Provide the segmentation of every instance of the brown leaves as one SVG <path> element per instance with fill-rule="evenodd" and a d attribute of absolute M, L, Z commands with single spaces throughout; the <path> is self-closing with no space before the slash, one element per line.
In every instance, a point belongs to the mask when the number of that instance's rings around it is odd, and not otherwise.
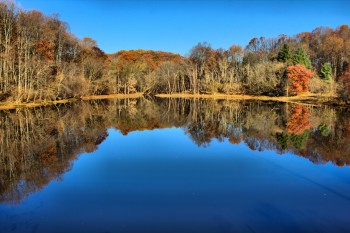
<path fill-rule="evenodd" d="M 168 61 L 176 63 L 180 63 L 182 59 L 182 58 L 179 54 L 175 54 L 168 52 L 157 51 L 149 50 L 132 50 L 128 51 L 121 51 L 114 55 L 114 56 L 118 58 L 119 62 L 117 63 L 121 64 L 125 64 L 134 63 L 138 61 L 147 64 L 147 65 L 151 70 L 155 70 L 161 63 Z"/>
<path fill-rule="evenodd" d="M 53 62 L 54 58 L 54 46 L 55 46 L 53 42 L 44 40 L 39 40 L 35 47 L 36 51 L 40 54 L 42 55 L 42 57 L 51 62 Z"/>

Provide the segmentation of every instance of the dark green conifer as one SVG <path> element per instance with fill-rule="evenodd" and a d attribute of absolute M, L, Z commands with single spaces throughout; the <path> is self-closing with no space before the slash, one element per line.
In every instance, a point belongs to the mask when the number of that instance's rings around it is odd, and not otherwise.
<path fill-rule="evenodd" d="M 298 48 L 293 55 L 292 60 L 294 65 L 299 64 L 303 65 L 308 69 L 312 68 L 311 67 L 311 62 L 307 54 L 306 53 L 303 48 Z"/>
<path fill-rule="evenodd" d="M 291 59 L 291 53 L 290 48 L 288 44 L 284 44 L 282 48 L 280 50 L 278 54 L 277 60 L 281 62 L 285 62 L 284 63 Z"/>

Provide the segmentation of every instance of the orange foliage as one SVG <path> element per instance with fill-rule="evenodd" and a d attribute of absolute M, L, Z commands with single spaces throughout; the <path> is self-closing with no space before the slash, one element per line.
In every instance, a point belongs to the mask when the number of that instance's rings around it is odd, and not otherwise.
<path fill-rule="evenodd" d="M 324 49 L 325 53 L 332 55 L 330 56 L 335 56 L 340 53 L 344 46 L 344 41 L 343 39 L 336 36 L 328 36 L 324 41 Z"/>
<path fill-rule="evenodd" d="M 239 60 L 243 58 L 243 48 L 240 46 L 236 45 L 232 45 L 229 49 L 229 53 L 235 60 Z"/>
<path fill-rule="evenodd" d="M 243 55 L 243 48 L 240 46 L 236 45 L 232 45 L 229 49 L 229 50 L 232 54 L 236 54 Z"/>
<path fill-rule="evenodd" d="M 290 116 L 287 123 L 287 132 L 292 134 L 299 135 L 303 134 L 305 130 L 310 129 L 311 125 L 309 121 L 310 114 L 307 108 L 303 106 L 293 105 L 295 106 L 290 106 L 288 110 L 290 115 Z"/>
<path fill-rule="evenodd" d="M 91 47 L 89 48 L 96 47 L 97 47 L 97 44 L 96 40 L 91 39 L 93 38 L 86 37 L 84 38 L 83 39 L 83 43 L 85 47 Z"/>
<path fill-rule="evenodd" d="M 297 64 L 293 66 L 289 66 L 287 69 L 287 75 L 289 82 L 289 89 L 292 94 L 296 94 L 302 92 L 307 92 L 308 90 L 309 84 L 309 80 L 312 76 L 312 72 L 304 67 L 303 65 Z"/>
<path fill-rule="evenodd" d="M 182 58 L 179 54 L 175 54 L 168 52 L 157 51 L 147 50 L 134 50 L 126 51 L 122 50 L 115 54 L 111 55 L 111 56 L 119 59 L 121 64 L 122 63 L 133 63 L 137 61 L 139 61 L 147 64 L 147 65 L 151 70 L 155 70 L 159 65 L 161 63 L 168 61 L 176 63 L 180 63 Z"/>
<path fill-rule="evenodd" d="M 35 47 L 37 52 L 43 56 L 43 58 L 44 58 L 52 62 L 54 59 L 54 46 L 55 46 L 53 42 L 48 41 L 44 40 L 39 40 Z"/>
<path fill-rule="evenodd" d="M 298 38 L 301 42 L 305 42 L 305 43 L 309 41 L 310 41 L 311 35 L 311 33 L 309 32 L 302 32 L 296 35 L 297 40 Z"/>
<path fill-rule="evenodd" d="M 43 165 L 48 166 L 50 166 L 58 162 L 59 161 L 57 155 L 57 149 L 56 147 L 51 145 L 42 153 L 38 155 L 39 158 Z"/>
<path fill-rule="evenodd" d="M 236 136 L 233 136 L 229 137 L 229 142 L 232 144 L 238 144 L 242 141 L 242 137 L 241 136 L 235 137 Z"/>

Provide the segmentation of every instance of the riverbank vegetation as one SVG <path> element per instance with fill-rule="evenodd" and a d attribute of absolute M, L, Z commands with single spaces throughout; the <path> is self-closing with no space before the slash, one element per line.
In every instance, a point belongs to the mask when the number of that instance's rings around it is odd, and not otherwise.
<path fill-rule="evenodd" d="M 269 96 L 289 96 L 307 92 L 337 97 L 342 101 L 349 101 L 350 87 L 350 30 L 348 25 L 341 25 L 337 28 L 319 27 L 310 32 L 302 32 L 293 36 L 281 35 L 276 38 L 252 38 L 246 47 L 234 45 L 226 49 L 214 49 L 207 43 L 200 43 L 193 47 L 186 56 L 167 52 L 143 50 L 120 51 L 114 54 L 107 54 L 99 48 L 96 41 L 90 38 L 78 39 L 69 30 L 68 24 L 62 21 L 55 15 L 48 16 L 34 10 L 24 11 L 11 2 L 1 0 L 0 5 L 0 102 L 19 102 L 54 101 L 85 96 L 142 93 L 146 95 L 165 94 L 213 94 Z"/>

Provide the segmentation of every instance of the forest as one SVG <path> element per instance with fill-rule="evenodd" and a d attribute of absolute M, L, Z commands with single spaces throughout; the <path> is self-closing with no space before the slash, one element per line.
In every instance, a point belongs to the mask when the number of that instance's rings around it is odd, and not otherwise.
<path fill-rule="evenodd" d="M 60 20 L 57 15 L 46 15 L 35 10 L 27 11 L 21 9 L 10 1 L 1 0 L 0 5 L 0 101 L 21 103 L 47 100 L 49 101 L 95 95 L 128 94 L 139 92 L 147 95 L 180 93 L 185 94 L 241 94 L 275 96 L 289 96 L 304 93 L 324 94 L 336 97 L 343 101 L 349 101 L 350 85 L 350 30 L 348 25 L 341 25 L 336 28 L 319 27 L 309 32 L 302 32 L 296 35 L 280 35 L 276 38 L 252 38 L 247 46 L 233 45 L 226 49 L 215 49 L 205 42 L 196 44 L 186 56 L 167 52 L 143 50 L 120 51 L 114 54 L 107 54 L 99 48 L 97 42 L 91 38 L 79 39 L 70 32 L 68 24 Z"/>
<path fill-rule="evenodd" d="M 146 98 L 130 99 L 124 99 L 97 100 L 83 101 L 47 107 L 28 108 L 6 111 L 0 115 L 0 187 L 0 202 L 17 203 L 46 186 L 52 180 L 60 180 L 63 175 L 72 168 L 73 163 L 83 152 L 90 153 L 95 151 L 98 147 L 109 135 L 109 129 L 114 129 L 124 135 L 137 131 L 177 127 L 182 128 L 187 137 L 195 144 L 200 147 L 209 146 L 214 140 L 225 143 L 238 144 L 243 143 L 252 150 L 257 151 L 272 150 L 279 154 L 295 154 L 292 156 L 300 156 L 316 164 L 332 163 L 338 166 L 350 166 L 350 112 L 346 109 L 327 106 L 310 106 L 276 102 L 246 101 L 189 99 L 181 98 L 156 98 L 152 100 Z M 237 156 L 233 153 L 227 156 Z M 116 140 L 115 147 L 119 146 Z"/>

